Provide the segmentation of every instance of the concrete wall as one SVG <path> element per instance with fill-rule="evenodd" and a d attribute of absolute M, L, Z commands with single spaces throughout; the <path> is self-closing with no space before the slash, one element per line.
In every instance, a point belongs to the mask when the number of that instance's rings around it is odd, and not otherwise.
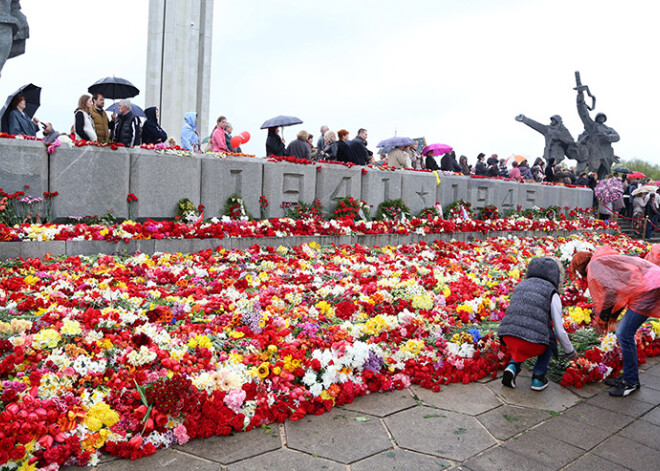
<path fill-rule="evenodd" d="M 30 186 L 26 194 L 41 197 L 44 191 L 57 191 L 60 195 L 53 200 L 53 216 L 60 219 L 71 216 L 102 215 L 111 209 L 120 219 L 128 216 L 127 194 L 134 193 L 138 199 L 136 215 L 139 219 L 174 217 L 176 203 L 183 198 L 189 198 L 195 205 L 204 204 L 207 217 L 219 217 L 227 200 L 234 192 L 244 199 L 248 211 L 256 218 L 260 215 L 259 199 L 262 194 L 268 199 L 267 218 L 284 216 L 283 204 L 320 200 L 326 215 L 333 210 L 338 200 L 350 195 L 371 205 L 373 215 L 380 202 L 401 198 L 416 216 L 420 210 L 439 202 L 444 206 L 458 199 L 469 201 L 476 210 L 492 204 L 501 209 L 515 208 L 546 207 L 551 205 L 587 208 L 591 206 L 592 192 L 587 189 L 483 179 L 401 170 L 395 171 L 327 164 L 303 165 L 252 158 L 231 157 L 223 159 L 208 156 L 184 157 L 140 149 L 81 148 L 62 146 L 49 158 L 41 142 L 0 139 L 0 187 L 9 193 Z"/>

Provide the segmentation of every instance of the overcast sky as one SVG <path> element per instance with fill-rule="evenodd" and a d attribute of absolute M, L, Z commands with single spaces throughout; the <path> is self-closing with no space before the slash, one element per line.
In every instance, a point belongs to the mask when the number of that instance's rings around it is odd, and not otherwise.
<path fill-rule="evenodd" d="M 360 126 L 369 129 L 369 147 L 397 132 L 398 136 L 425 137 L 428 143 L 443 142 L 474 162 L 478 153 L 534 157 L 542 154 L 544 137 L 513 118 L 520 112 L 547 125 L 550 115 L 560 114 L 575 139 L 584 130 L 575 108 L 574 71 L 578 70 L 597 99 L 595 112 L 606 112 L 609 124 L 622 138 L 613 148 L 622 159 L 638 158 L 660 165 L 659 106 L 660 63 L 656 50 L 660 40 L 655 1 L 496 0 L 325 1 L 215 0 L 210 116 L 227 115 L 236 132 L 250 131 L 252 138 L 243 151 L 264 155 L 266 133 L 258 128 L 264 120 L 280 114 L 297 115 L 305 124 L 284 130 L 287 140 L 303 128 L 317 136 L 322 123 L 336 131 L 346 127 L 352 137 Z M 22 7 L 32 30 L 25 55 L 7 61 L 0 80 L 0 95 L 5 96 L 22 84 L 32 82 L 44 88 L 38 118 L 52 121 L 57 130 L 69 130 L 79 96 L 97 79 L 113 74 L 128 79 L 141 89 L 145 86 L 148 0 L 22 0 Z M 145 106 L 143 93 L 133 101 Z M 167 131 L 179 140 L 180 129 Z"/>

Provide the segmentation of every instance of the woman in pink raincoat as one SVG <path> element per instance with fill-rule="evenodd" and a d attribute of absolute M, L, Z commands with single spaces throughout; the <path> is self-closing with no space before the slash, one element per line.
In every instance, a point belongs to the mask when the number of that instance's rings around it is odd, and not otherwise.
<path fill-rule="evenodd" d="M 635 339 L 635 333 L 644 322 L 650 317 L 660 318 L 660 266 L 641 258 L 621 255 L 611 247 L 605 246 L 597 249 L 593 254 L 586 252 L 578 252 L 572 259 L 569 271 L 586 277 L 590 293 L 594 303 L 594 313 L 601 329 L 606 328 L 609 322 L 616 320 L 621 312 L 626 308 L 628 309 L 616 328 L 616 335 L 622 352 L 623 362 L 623 376 L 605 383 L 613 387 L 608 393 L 613 396 L 626 396 L 640 390 L 637 350 Z M 657 254 L 657 249 L 651 252 Z"/>

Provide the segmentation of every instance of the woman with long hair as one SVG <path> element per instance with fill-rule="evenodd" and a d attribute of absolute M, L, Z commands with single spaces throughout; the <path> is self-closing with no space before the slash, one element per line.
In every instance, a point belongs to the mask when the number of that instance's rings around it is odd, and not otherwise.
<path fill-rule="evenodd" d="M 93 105 L 91 94 L 83 94 L 79 99 L 77 108 L 74 113 L 75 119 L 75 126 L 74 124 L 76 140 L 77 139 L 88 141 L 97 141 L 97 136 L 93 120 L 91 116 L 91 109 Z"/>

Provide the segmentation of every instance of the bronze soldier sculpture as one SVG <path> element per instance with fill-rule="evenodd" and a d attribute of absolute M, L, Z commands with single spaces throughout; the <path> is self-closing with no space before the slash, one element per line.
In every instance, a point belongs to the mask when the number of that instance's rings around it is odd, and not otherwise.
<path fill-rule="evenodd" d="M 559 164 L 564 159 L 564 155 L 571 159 L 575 159 L 575 142 L 567 128 L 563 125 L 562 118 L 558 115 L 553 115 L 550 119 L 550 125 L 544 125 L 532 119 L 528 118 L 525 115 L 521 114 L 515 117 L 517 121 L 522 122 L 543 135 L 545 138 L 545 145 L 543 157 L 548 163 L 550 158 L 554 158 L 555 164 Z"/>
<path fill-rule="evenodd" d="M 20 10 L 20 0 L 0 0 L 0 73 L 7 59 L 23 54 L 25 51 L 25 44 L 26 40 L 29 36 L 29 29 L 26 17 Z"/>
<path fill-rule="evenodd" d="M 578 165 L 575 173 L 580 173 L 588 165 L 590 171 L 597 172 L 599 181 L 605 178 L 611 171 L 612 164 L 620 160 L 614 153 L 611 143 L 619 141 L 620 137 L 616 131 L 604 124 L 607 118 L 604 113 L 597 113 L 594 121 L 589 115 L 589 111 L 595 109 L 595 98 L 590 92 L 587 86 L 582 85 L 579 72 L 575 72 L 577 85 L 574 89 L 577 91 L 577 107 L 578 113 L 584 125 L 584 132 L 578 136 L 577 147 L 577 155 Z M 588 106 L 585 101 L 584 93 L 592 98 L 592 107 Z"/>

